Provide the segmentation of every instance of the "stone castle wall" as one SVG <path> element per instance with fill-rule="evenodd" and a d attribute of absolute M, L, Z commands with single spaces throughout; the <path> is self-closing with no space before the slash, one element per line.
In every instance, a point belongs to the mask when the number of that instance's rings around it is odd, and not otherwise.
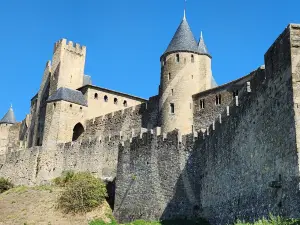
<path fill-rule="evenodd" d="M 216 120 L 205 133 L 198 133 L 198 137 L 188 135 L 183 137 L 176 131 L 167 135 L 157 135 L 160 131 L 144 134 L 142 138 L 136 138 L 131 141 L 126 141 L 119 151 L 116 190 L 115 216 L 122 222 L 140 218 L 153 220 L 157 219 L 182 218 L 202 216 L 214 224 L 224 224 L 231 223 L 238 219 L 244 219 L 248 221 L 266 216 L 270 213 L 291 217 L 300 217 L 298 208 L 300 203 L 299 182 L 298 145 L 297 136 L 299 128 L 294 109 L 296 101 L 299 95 L 297 80 L 300 74 L 299 65 L 299 48 L 300 26 L 290 25 L 265 55 L 266 69 L 259 69 L 253 73 L 253 78 L 244 84 L 237 97 Z"/>

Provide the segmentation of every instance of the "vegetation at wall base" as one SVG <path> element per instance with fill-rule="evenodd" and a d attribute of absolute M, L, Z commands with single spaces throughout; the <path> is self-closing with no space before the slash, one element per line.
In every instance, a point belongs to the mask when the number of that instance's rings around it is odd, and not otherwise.
<path fill-rule="evenodd" d="M 10 180 L 9 182 L 9 180 L 2 177 L 0 177 L 0 194 L 14 187 L 14 186 Z"/>
<path fill-rule="evenodd" d="M 253 223 L 240 221 L 238 221 L 233 225 L 300 225 L 300 219 L 287 219 L 277 216 L 277 217 L 270 215 L 270 216 L 269 220 L 264 218 Z M 175 220 L 156 222 L 146 222 L 148 221 L 138 220 L 130 223 L 122 224 L 125 225 L 201 225 L 207 225 L 209 224 L 206 220 L 200 219 L 196 221 L 186 220 L 182 220 L 178 219 L 180 220 Z M 90 222 L 89 225 L 118 225 L 118 223 L 114 220 L 113 219 L 111 223 L 105 223 L 104 221 L 100 220 L 97 220 Z"/>
<path fill-rule="evenodd" d="M 71 178 L 65 183 L 65 188 L 62 193 L 58 201 L 58 207 L 66 213 L 83 213 L 88 212 L 102 204 L 107 196 L 106 187 L 104 183 L 99 179 L 94 177 L 91 173 L 86 172 L 77 173 L 73 174 Z"/>

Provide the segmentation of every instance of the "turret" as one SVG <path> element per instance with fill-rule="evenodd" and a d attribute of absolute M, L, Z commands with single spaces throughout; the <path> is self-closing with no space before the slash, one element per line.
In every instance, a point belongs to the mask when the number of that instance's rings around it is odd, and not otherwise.
<path fill-rule="evenodd" d="M 0 121 L 0 124 L 15 124 L 16 122 L 15 116 L 14 113 L 12 106 L 11 106 L 8 111 Z"/>
<path fill-rule="evenodd" d="M 192 95 L 211 88 L 212 86 L 211 57 L 208 52 L 202 34 L 198 44 L 195 39 L 185 16 L 185 14 L 179 26 L 168 47 L 161 57 L 161 72 L 160 95 L 160 109 L 162 132 L 168 132 L 178 128 L 183 134 L 191 133 L 193 129 L 193 106 Z"/>

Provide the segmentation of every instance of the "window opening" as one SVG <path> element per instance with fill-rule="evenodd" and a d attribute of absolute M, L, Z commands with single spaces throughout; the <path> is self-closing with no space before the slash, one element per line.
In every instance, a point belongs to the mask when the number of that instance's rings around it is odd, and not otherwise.
<path fill-rule="evenodd" d="M 173 115 L 175 112 L 175 108 L 174 103 L 170 103 L 170 111 Z"/>
<path fill-rule="evenodd" d="M 179 62 L 180 61 L 179 54 L 176 54 L 176 62 Z"/>

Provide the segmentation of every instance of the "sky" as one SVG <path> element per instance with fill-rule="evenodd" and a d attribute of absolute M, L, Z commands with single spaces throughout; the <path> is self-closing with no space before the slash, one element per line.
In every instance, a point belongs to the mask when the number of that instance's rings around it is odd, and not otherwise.
<path fill-rule="evenodd" d="M 0 101 L 0 120 L 12 103 L 18 121 L 22 121 L 29 112 L 30 100 L 38 91 L 47 60 L 52 60 L 53 46 L 56 41 L 62 38 L 87 46 L 87 56 L 85 70 L 85 74 L 92 76 L 92 80 L 94 85 L 119 91 L 146 98 L 157 94 L 160 77 L 160 57 L 166 49 L 183 17 L 184 0 L 53 0 L 49 1 L 41 0 L 12 0 L 0 2 L 0 41 L 1 45 L 0 64 L 1 78 Z M 300 0 L 253 0 L 249 1 L 233 0 L 187 0 L 187 20 L 197 40 L 203 30 L 204 39 L 212 57 L 212 67 L 213 75 L 219 85 L 246 75 L 260 66 L 264 64 L 264 54 L 289 23 L 300 23 Z"/>

